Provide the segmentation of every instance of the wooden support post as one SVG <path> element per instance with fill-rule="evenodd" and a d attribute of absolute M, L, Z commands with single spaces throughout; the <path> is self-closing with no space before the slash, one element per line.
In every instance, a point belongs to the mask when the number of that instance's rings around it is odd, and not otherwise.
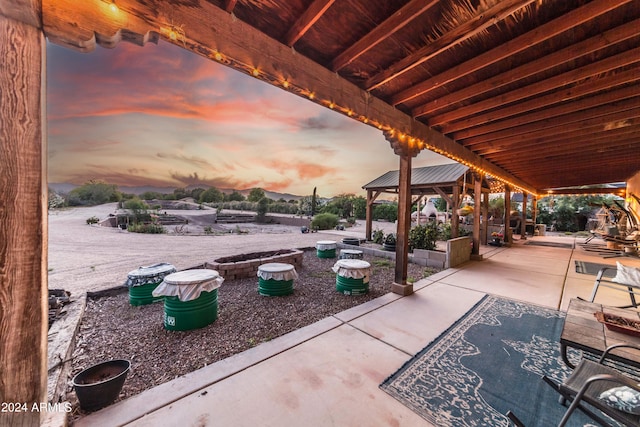
<path fill-rule="evenodd" d="M 408 256 L 408 237 L 410 228 L 411 178 L 411 156 L 406 154 L 400 154 L 399 184 L 398 211 L 398 217 L 396 243 L 396 262 L 394 283 L 392 289 L 394 293 L 398 293 L 402 295 L 408 295 L 413 293 L 413 284 L 407 284 Z"/>
<path fill-rule="evenodd" d="M 471 258 L 475 260 L 481 260 L 482 258 L 479 252 L 480 243 L 481 227 L 480 221 L 481 211 L 482 183 L 483 176 L 480 174 L 474 174 L 474 200 L 473 223 L 473 238 L 472 240 L 473 244 Z"/>
<path fill-rule="evenodd" d="M 504 231 L 504 241 L 507 246 L 511 246 L 512 242 L 513 242 L 512 237 L 512 231 L 510 226 L 511 208 L 511 191 L 510 186 L 506 185 L 505 184 L 504 203 L 504 222 L 505 226 Z"/>
<path fill-rule="evenodd" d="M 365 223 L 366 221 L 365 230 L 365 238 L 367 241 L 371 241 L 372 235 L 372 202 L 373 204 L 372 197 L 372 190 L 367 190 L 366 207 L 366 216 Z"/>
<path fill-rule="evenodd" d="M 410 141 L 406 138 L 402 139 L 395 136 L 394 132 L 384 132 L 385 137 L 390 143 L 395 153 L 400 157 L 398 191 L 398 216 L 396 240 L 396 256 L 395 275 L 394 282 L 392 286 L 392 292 L 402 295 L 409 295 L 413 293 L 413 284 L 407 283 L 408 256 L 408 240 L 411 218 L 411 159 L 416 156 L 421 151 L 415 146 L 410 146 Z"/>
<path fill-rule="evenodd" d="M 452 211 L 451 218 L 451 228 L 452 238 L 456 238 L 459 237 L 460 224 L 460 220 L 457 211 L 460 206 L 461 197 L 460 193 L 460 189 L 459 185 L 453 185 L 453 205 L 451 211 Z"/>
<path fill-rule="evenodd" d="M 532 198 L 532 210 L 533 230 L 533 234 L 534 236 L 536 231 L 537 215 L 537 199 L 534 195 Z"/>
<path fill-rule="evenodd" d="M 522 206 L 522 212 L 521 231 L 521 235 L 520 239 L 522 240 L 526 240 L 527 239 L 526 234 L 526 226 L 527 220 L 526 222 L 527 214 L 526 216 L 527 206 L 527 201 L 528 195 L 525 191 L 522 194 L 523 199 Z"/>
<path fill-rule="evenodd" d="M 488 216 L 489 196 L 488 192 L 483 192 L 482 195 L 481 226 L 481 241 L 482 245 L 486 245 L 488 241 Z"/>
<path fill-rule="evenodd" d="M 373 203 L 382 192 L 378 191 L 373 195 L 373 190 L 367 190 L 366 214 L 365 237 L 367 241 L 371 241 L 372 235 L 372 217 Z"/>
<path fill-rule="evenodd" d="M 21 412 L 0 410 L 0 425 L 40 426 L 41 413 L 33 408 L 47 402 L 47 329 L 48 325 L 47 254 L 47 207 L 45 121 L 45 89 L 44 84 L 45 40 L 38 22 L 40 15 L 40 1 L 28 2 L 23 1 L 21 6 L 6 9 L 0 8 L 0 128 L 0 257 L 0 401 L 4 404 L 24 404 Z"/>

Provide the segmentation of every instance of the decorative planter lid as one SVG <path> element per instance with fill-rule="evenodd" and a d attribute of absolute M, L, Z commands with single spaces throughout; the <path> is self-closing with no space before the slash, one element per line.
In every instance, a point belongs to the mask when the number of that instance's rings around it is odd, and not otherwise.
<path fill-rule="evenodd" d="M 357 259 L 341 259 L 336 262 L 331 269 L 341 277 L 358 279 L 363 278 L 368 278 L 370 271 L 370 264 L 369 262 Z"/>
<path fill-rule="evenodd" d="M 258 266 L 257 276 L 264 280 L 283 280 L 285 281 L 297 279 L 298 277 L 297 273 L 294 266 L 290 264 L 284 263 L 269 263 Z"/>
<path fill-rule="evenodd" d="M 157 283 L 163 280 L 169 274 L 176 272 L 176 268 L 172 264 L 166 263 L 159 263 L 148 266 L 142 266 L 135 270 L 130 271 L 125 285 L 130 286 L 140 286 L 151 283 Z"/>
<path fill-rule="evenodd" d="M 326 240 L 324 241 L 318 241 L 316 244 L 316 248 L 319 250 L 326 250 L 335 249 L 337 246 L 337 241 Z"/>
<path fill-rule="evenodd" d="M 189 301 L 197 299 L 202 292 L 209 292 L 220 287 L 224 280 L 217 271 L 208 269 L 195 269 L 191 270 L 185 270 L 171 274 L 165 277 L 163 281 L 151 294 L 156 297 L 161 296 L 177 296 L 180 301 Z"/>

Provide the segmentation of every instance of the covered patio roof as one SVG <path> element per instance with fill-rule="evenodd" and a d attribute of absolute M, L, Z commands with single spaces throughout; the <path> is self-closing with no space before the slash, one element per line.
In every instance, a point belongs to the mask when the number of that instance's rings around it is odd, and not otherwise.
<path fill-rule="evenodd" d="M 388 0 L 380 3 L 366 0 L 249 0 L 142 1 L 138 0 L 42 0 L 44 32 L 51 42 L 88 52 L 98 45 L 112 47 L 122 40 L 141 44 L 161 38 L 388 132 L 416 150 L 429 149 L 537 195 L 553 188 L 624 181 L 639 169 L 640 159 L 640 47 L 640 6 L 637 1 L 583 0 L 493 0 L 475 3 L 464 0 Z"/>
<path fill-rule="evenodd" d="M 400 207 L 397 261 L 396 281 L 406 283 L 407 234 L 411 157 L 428 148 L 472 169 L 479 176 L 490 175 L 516 190 L 541 195 L 554 188 L 627 181 L 640 167 L 640 3 L 636 0 L 383 0 L 64 0 L 15 0 L 0 3 L 0 123 L 1 168 L 0 213 L 4 226 L 0 232 L 0 326 L 2 330 L 0 362 L 7 367 L 0 391 L 7 402 L 41 402 L 46 394 L 46 321 L 47 257 L 45 40 L 88 53 L 98 45 L 113 48 L 122 40 L 139 44 L 164 40 L 382 130 L 400 160 Z M 22 425 L 38 425 L 39 413 L 29 413 Z M 38 293 L 26 284 L 39 284 Z"/>

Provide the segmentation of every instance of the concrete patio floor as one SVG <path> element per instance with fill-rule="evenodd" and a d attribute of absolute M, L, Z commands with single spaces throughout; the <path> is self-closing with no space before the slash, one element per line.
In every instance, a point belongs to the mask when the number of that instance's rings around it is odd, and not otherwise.
<path fill-rule="evenodd" d="M 78 420 L 76 426 L 347 426 L 430 426 L 422 418 L 378 388 L 379 384 L 455 322 L 487 293 L 566 311 L 570 298 L 590 296 L 595 276 L 575 273 L 574 260 L 615 265 L 616 260 L 630 266 L 640 267 L 640 259 L 628 257 L 604 259 L 575 245 L 575 249 L 528 245 L 532 241 L 573 243 L 577 240 L 571 237 L 536 236 L 516 241 L 511 248 L 482 246 L 483 261 L 469 261 L 459 268 L 448 269 L 414 284 L 415 293 L 406 297 L 389 294 L 316 323 L 151 389 Z M 602 288 L 596 302 L 613 305 L 625 303 L 628 299 L 625 294 Z"/>

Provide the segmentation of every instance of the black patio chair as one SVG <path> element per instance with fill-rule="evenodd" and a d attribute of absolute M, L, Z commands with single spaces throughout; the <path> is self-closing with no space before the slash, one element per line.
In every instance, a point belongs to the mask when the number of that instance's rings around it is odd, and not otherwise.
<path fill-rule="evenodd" d="M 633 348 L 640 351 L 640 346 L 633 344 L 618 344 L 608 347 L 597 362 L 583 358 L 569 377 L 560 385 L 545 376 L 543 380 L 554 388 L 561 396 L 560 403 L 571 402 L 563 417 L 557 427 L 564 427 L 576 409 L 579 409 L 595 421 L 604 426 L 612 426 L 611 420 L 615 420 L 625 426 L 634 427 L 640 427 L 640 384 L 616 369 L 604 364 L 611 351 L 623 347 Z M 605 392 L 610 394 L 624 386 L 628 387 L 631 393 L 636 392 L 638 396 L 635 405 L 624 405 L 620 403 L 616 406 L 600 396 Z M 527 427 L 510 410 L 506 415 L 516 427 Z"/>

